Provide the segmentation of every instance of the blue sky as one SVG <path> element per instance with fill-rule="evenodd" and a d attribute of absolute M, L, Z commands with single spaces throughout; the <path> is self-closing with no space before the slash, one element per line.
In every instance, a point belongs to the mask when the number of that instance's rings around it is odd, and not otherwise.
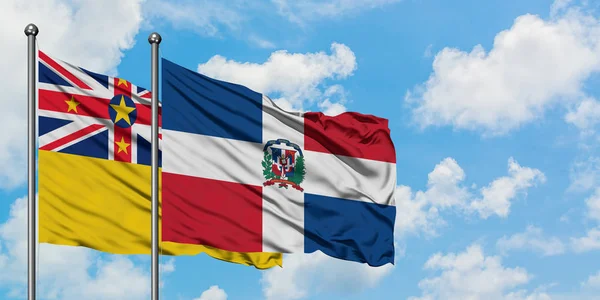
<path fill-rule="evenodd" d="M 25 285 L 25 233 L 24 202 L 15 199 L 25 196 L 25 38 L 22 31 L 28 21 L 40 26 L 39 47 L 54 56 L 94 71 L 117 75 L 149 88 L 150 50 L 146 37 L 155 30 L 162 35 L 161 56 L 216 78 L 237 82 L 269 95 L 285 108 L 329 112 L 356 111 L 388 118 L 397 154 L 396 266 L 376 268 L 334 260 L 319 254 L 285 256 L 283 269 L 260 271 L 211 259 L 206 256 L 163 258 L 162 299 L 598 299 L 600 294 L 600 178 L 598 76 L 600 69 L 600 12 L 595 1 L 535 0 L 526 1 L 356 0 L 303 1 L 301 5 L 289 0 L 253 1 L 232 0 L 226 5 L 218 1 L 108 0 L 98 3 L 91 1 L 29 1 L 28 7 L 11 0 L 0 3 L 3 59 L 0 86 L 7 93 L 0 99 L 7 117 L 0 120 L 4 135 L 0 144 L 0 299 L 23 298 Z M 42 245 L 40 252 L 40 287 L 43 299 L 148 299 L 150 266 L 148 257 L 104 255 L 88 249 Z"/>

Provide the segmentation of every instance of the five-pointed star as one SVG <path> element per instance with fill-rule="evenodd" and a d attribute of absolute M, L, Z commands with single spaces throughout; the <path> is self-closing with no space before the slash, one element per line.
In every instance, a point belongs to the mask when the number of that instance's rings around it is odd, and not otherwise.
<path fill-rule="evenodd" d="M 76 101 L 75 101 L 73 96 L 72 95 L 70 100 L 65 100 L 65 101 L 68 105 L 68 111 L 66 112 L 71 112 L 69 111 L 74 110 L 76 114 L 77 112 L 78 114 L 77 107 L 80 103 Z"/>
<path fill-rule="evenodd" d="M 115 118 L 114 123 L 116 123 L 122 119 L 126 121 L 130 126 L 131 124 L 131 120 L 130 122 L 129 114 L 137 108 L 133 107 L 130 107 L 126 106 L 125 100 L 123 96 L 122 97 L 119 104 L 120 105 L 111 104 L 110 106 L 115 110 L 117 114 Z"/>
<path fill-rule="evenodd" d="M 117 153 L 119 153 L 123 151 L 124 151 L 126 155 L 127 153 L 128 155 L 127 148 L 130 144 L 125 142 L 124 139 L 124 137 L 121 137 L 121 141 L 119 142 L 114 142 L 118 145 L 118 149 L 119 148 Z"/>
<path fill-rule="evenodd" d="M 119 85 L 124 84 L 126 88 L 128 85 L 128 84 L 126 80 L 124 79 L 119 78 L 119 80 L 117 84 L 117 86 L 121 86 Z"/>

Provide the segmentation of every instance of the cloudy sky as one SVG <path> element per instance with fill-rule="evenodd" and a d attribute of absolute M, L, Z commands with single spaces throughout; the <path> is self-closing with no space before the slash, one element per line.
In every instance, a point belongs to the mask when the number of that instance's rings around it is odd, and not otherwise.
<path fill-rule="evenodd" d="M 161 55 L 184 66 L 216 78 L 239 83 L 270 96 L 287 109 L 333 113 L 356 111 L 388 118 L 397 153 L 396 265 L 377 268 L 332 259 L 320 254 L 284 256 L 284 268 L 261 271 L 200 256 L 161 259 L 161 299 L 189 300 L 262 299 L 272 300 L 319 299 L 487 299 L 598 299 L 600 288 L 600 99 L 600 2 L 581 0 L 479 0 L 264 0 L 260 1 L 176 0 L 4 0 L 0 2 L 0 102 L 2 109 L 0 145 L 0 299 L 21 299 L 26 293 L 26 187 L 25 175 L 26 82 L 26 39 L 22 30 L 29 21 L 39 25 L 38 47 L 51 55 L 93 71 L 122 77 L 149 88 L 150 50 L 146 37 L 154 30 L 162 34 Z M 150 290 L 149 257 L 105 255 L 89 249 L 43 245 L 39 254 L 39 286 L 41 299 L 148 299 Z"/>

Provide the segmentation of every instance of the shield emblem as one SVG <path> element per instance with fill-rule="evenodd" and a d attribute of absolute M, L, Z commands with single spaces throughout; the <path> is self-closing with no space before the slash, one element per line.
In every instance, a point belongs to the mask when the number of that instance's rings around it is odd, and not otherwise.
<path fill-rule="evenodd" d="M 274 174 L 282 178 L 293 177 L 294 175 L 295 160 L 296 152 L 295 150 L 282 149 L 278 148 L 271 148 L 272 158 L 272 170 Z"/>
<path fill-rule="evenodd" d="M 263 168 L 263 175 L 266 181 L 262 183 L 265 186 L 276 186 L 287 189 L 289 186 L 303 193 L 304 189 L 299 185 L 303 182 L 306 173 L 302 148 L 286 139 L 269 140 L 263 148 L 264 155 L 261 164 Z"/>

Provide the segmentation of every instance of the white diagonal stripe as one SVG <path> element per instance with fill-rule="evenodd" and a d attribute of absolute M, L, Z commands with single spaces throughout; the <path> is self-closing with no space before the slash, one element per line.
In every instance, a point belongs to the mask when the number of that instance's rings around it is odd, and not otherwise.
<path fill-rule="evenodd" d="M 99 120 L 94 118 L 81 118 L 76 120 L 71 121 L 75 121 L 66 125 L 58 128 L 39 137 L 39 148 L 43 147 L 55 141 L 80 130 L 91 125 L 100 124 L 106 126 L 111 121 L 106 119 L 107 122 L 99 122 Z M 62 115 L 68 115 L 67 113 Z"/>
<path fill-rule="evenodd" d="M 84 140 L 102 132 L 107 130 L 108 129 L 104 127 L 98 129 L 79 138 L 73 140 L 60 146 L 53 149 L 51 150 L 57 152 L 62 150 L 68 147 Z"/>
<path fill-rule="evenodd" d="M 73 75 L 77 77 L 80 81 L 84 83 L 93 90 L 96 91 L 107 90 L 107 87 L 104 86 L 97 81 L 79 68 L 68 63 L 57 59 L 51 58 L 56 62 Z M 55 73 L 60 74 L 59 71 Z M 61 77 L 66 78 L 61 75 Z M 109 79 L 110 81 L 110 76 Z"/>
<path fill-rule="evenodd" d="M 114 96 L 111 91 L 107 90 L 104 86 L 102 89 L 86 90 L 75 87 L 71 87 L 56 85 L 45 83 L 39 82 L 37 87 L 41 90 L 45 90 L 66 93 L 66 94 L 79 95 L 105 99 L 110 99 Z"/>

